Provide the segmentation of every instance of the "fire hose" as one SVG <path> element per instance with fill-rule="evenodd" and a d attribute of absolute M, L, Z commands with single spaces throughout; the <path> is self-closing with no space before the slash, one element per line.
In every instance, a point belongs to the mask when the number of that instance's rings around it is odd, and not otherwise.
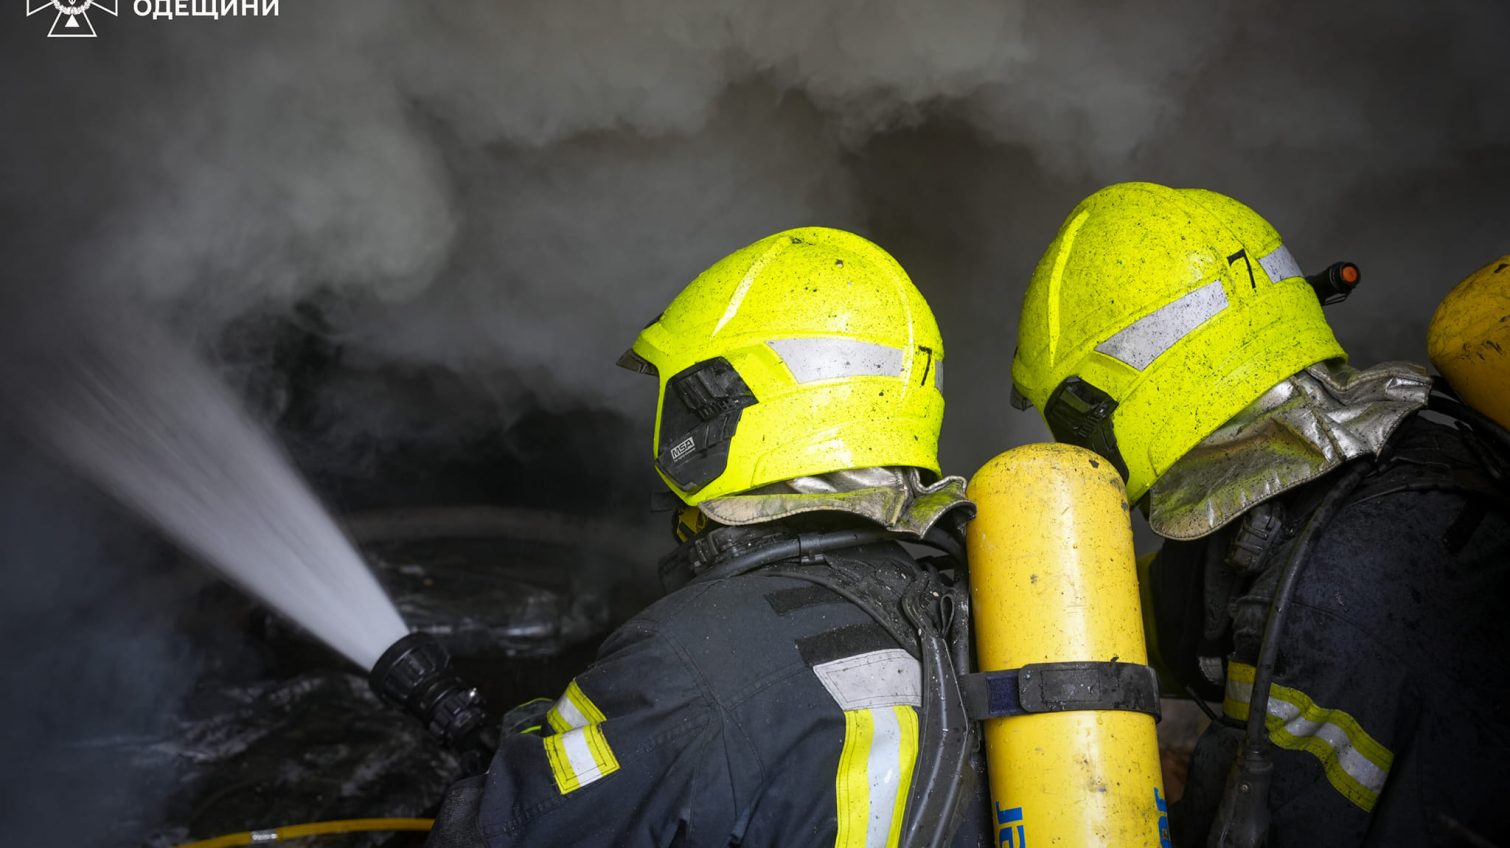
<path fill-rule="evenodd" d="M 429 831 L 433 825 L 433 819 L 421 818 L 362 818 L 306 823 L 261 830 L 240 832 L 183 844 L 176 848 L 226 848 L 230 846 L 243 846 L 312 836 L 360 832 L 399 831 Z"/>

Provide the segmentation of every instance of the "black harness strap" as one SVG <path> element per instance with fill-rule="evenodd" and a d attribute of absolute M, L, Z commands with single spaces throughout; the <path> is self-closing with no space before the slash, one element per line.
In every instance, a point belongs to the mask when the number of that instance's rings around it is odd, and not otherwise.
<path fill-rule="evenodd" d="M 935 568 L 899 548 L 898 552 L 918 567 L 896 598 L 873 584 L 878 575 L 870 568 L 854 569 L 846 560 L 843 551 L 896 541 L 901 535 L 874 526 L 854 529 L 811 533 L 770 532 L 742 538 L 741 529 L 723 528 L 731 543 L 704 560 L 693 542 L 681 547 L 683 562 L 662 563 L 662 576 L 681 576 L 680 582 L 726 579 L 753 572 L 790 577 L 823 587 L 866 612 L 876 624 L 849 628 L 854 636 L 876 637 L 883 631 L 902 647 L 916 644 L 922 678 L 922 703 L 919 712 L 919 752 L 899 843 L 907 848 L 939 848 L 952 838 L 964 809 L 959 800 L 972 789 L 974 772 L 968 763 L 978 744 L 978 726 L 969 718 L 958 688 L 956 663 L 968 657 L 969 597 L 963 588 L 946 584 Z M 944 552 L 963 576 L 962 522 L 945 526 L 943 521 L 922 539 L 907 539 Z M 794 594 L 772 601 L 774 608 L 817 600 L 811 593 Z M 803 657 L 812 664 L 823 644 L 808 644 Z"/>

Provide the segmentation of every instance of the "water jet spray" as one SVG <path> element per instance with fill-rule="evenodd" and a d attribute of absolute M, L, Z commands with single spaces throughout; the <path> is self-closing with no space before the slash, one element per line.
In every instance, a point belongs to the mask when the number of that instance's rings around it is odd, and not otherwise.
<path fill-rule="evenodd" d="M 368 566 L 275 442 L 204 362 L 145 317 L 122 309 L 106 320 L 99 314 L 81 314 L 61 332 L 23 347 L 25 368 L 0 369 L 0 394 L 18 410 L 26 431 L 58 458 L 158 528 L 228 580 L 306 630 L 370 674 L 371 685 L 383 700 L 419 718 L 441 741 L 460 752 L 469 766 L 496 741 L 479 693 L 454 674 L 447 653 L 432 636 L 411 632 Z"/>

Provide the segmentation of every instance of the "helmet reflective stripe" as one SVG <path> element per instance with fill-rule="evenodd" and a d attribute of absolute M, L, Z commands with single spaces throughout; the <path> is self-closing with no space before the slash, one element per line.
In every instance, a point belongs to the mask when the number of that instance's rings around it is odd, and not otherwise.
<path fill-rule="evenodd" d="M 1303 272 L 1287 248 L 1282 246 L 1259 258 L 1259 262 L 1272 283 L 1278 283 L 1286 279 L 1303 276 Z"/>
<path fill-rule="evenodd" d="M 1096 347 L 1096 351 L 1113 357 L 1141 371 L 1181 339 L 1227 307 L 1228 301 L 1222 282 L 1218 279 L 1190 292 L 1129 325 Z"/>
<path fill-rule="evenodd" d="M 832 338 L 794 338 L 773 340 L 767 342 L 791 372 L 797 384 L 849 377 L 872 376 L 901 377 L 905 358 L 904 351 L 894 347 L 852 339 Z"/>

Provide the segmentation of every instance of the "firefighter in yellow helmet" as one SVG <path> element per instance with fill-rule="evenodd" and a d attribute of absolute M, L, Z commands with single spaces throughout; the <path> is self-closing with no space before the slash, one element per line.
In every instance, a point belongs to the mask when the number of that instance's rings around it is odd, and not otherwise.
<path fill-rule="evenodd" d="M 1498 606 L 1510 583 L 1510 512 L 1495 438 L 1436 388 L 1425 369 L 1408 363 L 1352 368 L 1323 316 L 1317 277 L 1309 282 L 1273 227 L 1247 206 L 1216 192 L 1127 182 L 1098 190 L 1074 209 L 1043 256 L 1026 291 L 1013 366 L 1014 397 L 1040 410 L 1055 438 L 1096 450 L 1119 470 L 1153 530 L 1167 540 L 1141 576 L 1150 599 L 1149 645 L 1171 691 L 1192 691 L 1224 708 L 1196 748 L 1185 797 L 1172 814 L 1176 844 L 1239 846 L 1470 844 L 1474 834 L 1498 840 L 1510 827 L 1501 794 L 1510 747 L 1504 662 L 1510 643 Z M 1457 421 L 1422 416 L 1429 405 Z"/>
<path fill-rule="evenodd" d="M 930 308 L 901 267 L 881 248 L 851 233 L 816 227 L 780 232 L 733 253 L 697 277 L 639 336 L 619 364 L 654 377 L 657 387 L 654 464 L 679 506 L 675 528 L 681 544 L 660 562 L 669 595 L 628 622 L 605 642 L 596 661 L 555 701 L 523 706 L 506 717 L 504 738 L 487 775 L 451 790 L 430 845 L 801 846 L 984 845 L 991 833 L 973 732 L 958 703 L 953 657 L 964 657 L 968 606 L 949 578 L 972 507 L 959 477 L 939 477 L 937 446 L 943 411 L 944 346 Z M 946 556 L 919 560 L 900 541 L 932 546 Z"/>

